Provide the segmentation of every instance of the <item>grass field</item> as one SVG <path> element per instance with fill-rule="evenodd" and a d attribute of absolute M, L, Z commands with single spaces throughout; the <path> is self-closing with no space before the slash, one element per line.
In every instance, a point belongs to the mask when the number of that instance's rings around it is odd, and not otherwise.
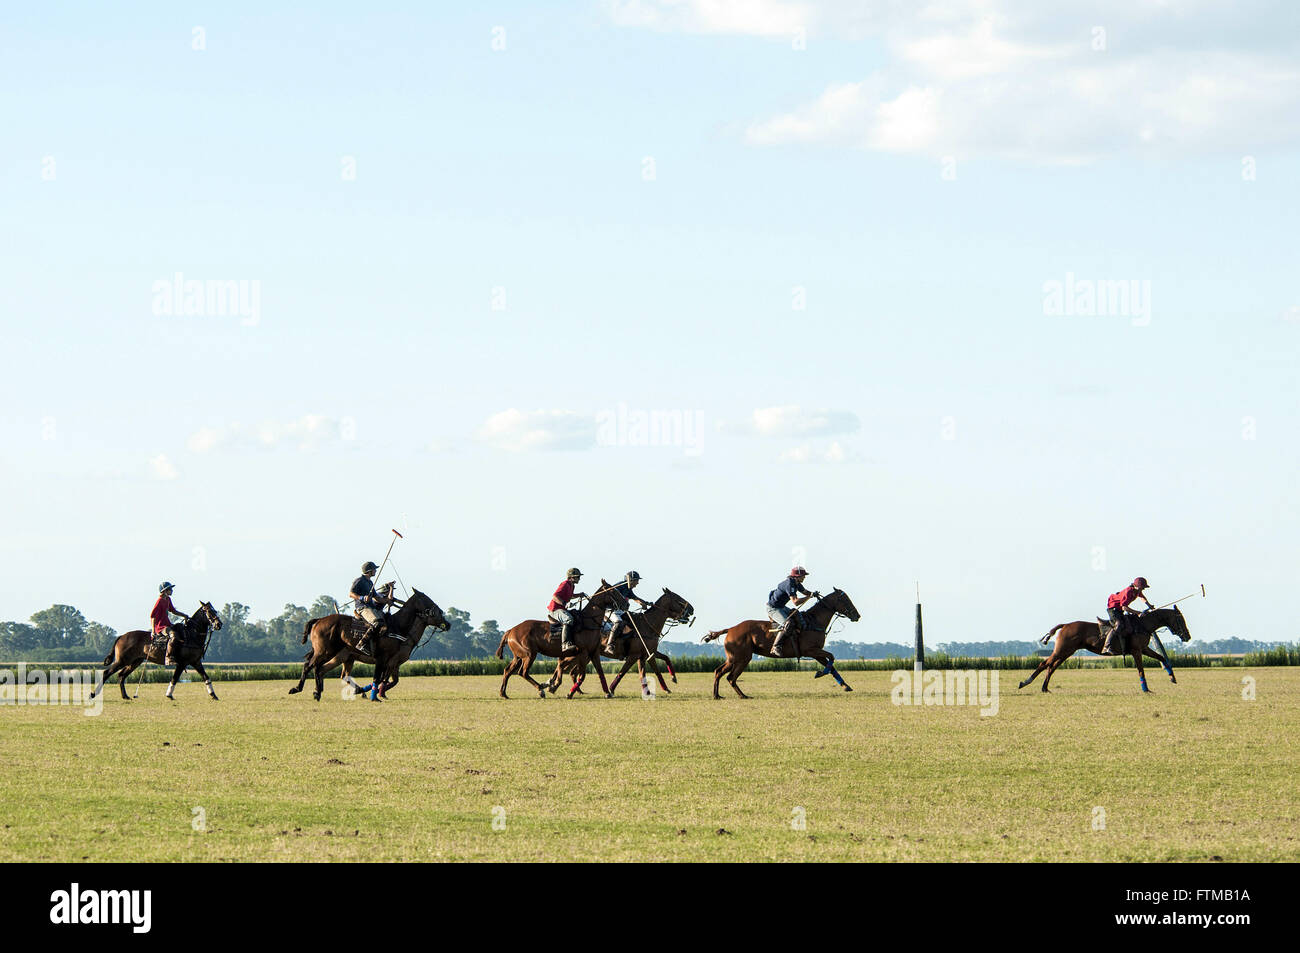
<path fill-rule="evenodd" d="M 332 679 L 322 702 L 287 694 L 288 681 L 219 684 L 220 702 L 211 702 L 197 683 L 179 685 L 175 704 L 151 684 L 131 703 L 109 694 L 97 718 L 72 707 L 0 706 L 0 860 L 171 860 L 1081 860 L 1300 861 L 1300 668 L 1185 669 L 1174 687 L 1158 669 L 1148 672 L 1154 695 L 1141 696 L 1134 671 L 1058 671 L 1050 695 L 1014 688 L 1024 673 L 1001 672 L 998 715 L 982 718 L 977 707 L 907 707 L 891 704 L 889 672 L 846 672 L 852 695 L 806 673 L 753 673 L 741 681 L 754 700 L 711 700 L 709 675 L 683 674 L 672 695 L 643 702 L 635 681 L 625 681 L 619 698 L 536 699 L 519 683 L 510 702 L 497 698 L 497 677 L 404 678 L 389 702 L 343 701 Z M 1255 679 L 1256 700 L 1243 700 L 1243 676 Z"/>

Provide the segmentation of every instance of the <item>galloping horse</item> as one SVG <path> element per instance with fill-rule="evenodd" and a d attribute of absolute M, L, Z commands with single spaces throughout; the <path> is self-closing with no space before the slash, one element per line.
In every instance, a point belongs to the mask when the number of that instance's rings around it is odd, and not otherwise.
<path fill-rule="evenodd" d="M 828 626 L 837 615 L 844 615 L 856 623 L 861 616 L 846 593 L 836 587 L 831 593 L 823 597 L 810 609 L 801 612 L 804 625 L 790 632 L 789 643 L 797 649 L 798 655 L 815 659 L 823 664 L 823 669 L 815 674 L 815 679 L 830 673 L 846 692 L 852 691 L 834 667 L 834 656 L 824 650 Z M 718 689 L 720 678 L 725 674 L 730 685 L 741 698 L 749 698 L 738 687 L 737 681 L 755 654 L 776 658 L 771 651 L 775 638 L 771 620 L 749 620 L 726 629 L 709 632 L 701 641 L 710 642 L 725 634 L 724 645 L 727 660 L 714 672 L 713 698 L 721 699 Z M 778 657 L 794 657 L 794 651 Z"/>
<path fill-rule="evenodd" d="M 353 619 L 341 613 L 310 620 L 305 624 L 302 640 L 304 644 L 311 640 L 312 647 L 305 656 L 302 674 L 297 685 L 289 690 L 290 695 L 302 692 L 309 672 L 314 671 L 315 682 L 314 699 L 319 701 L 323 693 L 323 674 L 342 663 L 345 679 L 359 690 L 349 673 L 354 662 L 373 663 L 375 668 L 371 699 L 377 700 L 398 683 L 398 668 L 410 657 L 427 627 L 432 626 L 446 632 L 450 627 L 441 610 L 426 594 L 412 589 L 412 594 L 398 611 L 389 616 L 387 630 L 371 638 L 373 654 L 360 653 L 348 639 L 352 636 Z"/>
<path fill-rule="evenodd" d="M 565 659 L 590 659 L 608 698 L 610 691 L 600 662 L 601 624 L 606 608 L 628 609 L 628 601 L 602 578 L 601 586 L 584 606 L 574 613 L 575 627 L 571 632 L 572 640 L 578 646 L 575 651 L 563 652 L 559 637 L 550 635 L 550 620 L 526 620 L 509 629 L 503 634 L 495 654 L 497 658 L 504 658 L 504 648 L 509 644 L 513 657 L 504 670 L 499 696 L 507 698 L 506 687 L 510 677 L 517 673 L 537 689 L 541 698 L 546 698 L 546 687 L 534 680 L 528 672 L 539 654 L 558 658 L 557 673 Z"/>
<path fill-rule="evenodd" d="M 201 602 L 199 607 L 187 621 L 176 627 L 184 630 L 184 640 L 175 645 L 174 654 L 175 668 L 165 696 L 174 700 L 173 692 L 180 675 L 187 666 L 193 667 L 204 680 L 210 698 L 218 700 L 210 679 L 201 663 L 211 631 L 221 630 L 222 622 L 209 602 Z M 119 636 L 103 661 L 105 666 L 103 677 L 105 684 L 112 675 L 117 674 L 122 698 L 129 700 L 125 687 L 125 681 L 135 669 L 147 659 L 161 666 L 165 664 L 166 637 L 155 640 L 152 633 L 144 630 L 131 630 Z M 97 694 L 92 690 L 90 698 Z"/>
<path fill-rule="evenodd" d="M 1175 685 L 1176 681 L 1169 659 L 1149 649 L 1150 638 L 1161 628 L 1167 628 L 1185 642 L 1191 638 L 1188 628 L 1179 608 L 1175 605 L 1171 608 L 1154 609 L 1137 615 L 1127 634 L 1128 653 L 1133 655 L 1143 692 L 1150 694 L 1142 662 L 1143 655 L 1159 660 Z M 1046 675 L 1040 690 L 1047 693 L 1050 679 L 1056 668 L 1078 650 L 1086 649 L 1101 656 L 1104 645 L 1101 625 L 1096 622 L 1075 621 L 1054 626 L 1040 641 L 1045 645 L 1055 634 L 1055 642 L 1052 654 L 1040 663 L 1029 677 L 1018 684 L 1019 689 L 1031 683 L 1045 669 Z"/>
<path fill-rule="evenodd" d="M 644 684 L 646 662 L 648 662 L 664 693 L 671 693 L 656 663 L 656 659 L 668 657 L 657 651 L 662 632 L 669 620 L 676 624 L 690 624 L 694 615 L 694 608 L 686 599 L 664 587 L 662 594 L 649 609 L 642 613 L 627 615 L 625 625 L 633 629 L 632 634 L 621 642 L 626 647 L 622 668 L 609 684 L 608 691 L 611 696 L 623 677 L 634 663 L 638 665 L 640 678 Z M 581 691 L 580 686 L 586 676 L 585 670 L 588 659 L 585 655 L 580 655 L 567 662 L 558 664 L 554 675 L 546 687 L 552 694 L 559 688 L 565 670 L 572 672 L 573 684 L 567 697 L 571 698 Z"/>

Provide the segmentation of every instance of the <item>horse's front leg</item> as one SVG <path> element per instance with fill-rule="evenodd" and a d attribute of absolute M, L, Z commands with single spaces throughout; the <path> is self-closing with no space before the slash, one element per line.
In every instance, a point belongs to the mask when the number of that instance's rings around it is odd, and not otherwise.
<path fill-rule="evenodd" d="M 1148 686 L 1142 661 L 1142 651 L 1134 651 L 1133 656 L 1138 673 L 1143 693 L 1152 693 Z"/>
<path fill-rule="evenodd" d="M 1176 679 L 1170 663 L 1167 657 L 1162 656 L 1155 652 L 1149 646 L 1143 650 L 1143 654 L 1160 662 L 1162 666 L 1169 676 L 1172 683 L 1176 684 Z"/>

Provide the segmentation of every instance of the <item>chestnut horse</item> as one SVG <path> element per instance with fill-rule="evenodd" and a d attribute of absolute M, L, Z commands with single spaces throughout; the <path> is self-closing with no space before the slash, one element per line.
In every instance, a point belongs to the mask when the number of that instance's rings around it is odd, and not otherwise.
<path fill-rule="evenodd" d="M 622 658 L 623 666 L 609 685 L 608 691 L 611 696 L 633 663 L 637 664 L 643 687 L 645 682 L 645 669 L 647 660 L 664 693 L 671 693 L 655 660 L 668 657 L 657 651 L 662 632 L 670 620 L 675 624 L 690 624 L 693 620 L 694 608 L 686 599 L 664 587 L 661 596 L 643 613 L 627 613 L 624 626 L 631 634 L 618 642 L 624 649 L 624 655 L 620 657 L 605 655 L 610 658 Z M 589 660 L 584 654 L 558 666 L 546 689 L 553 693 L 558 689 L 564 671 L 572 672 L 573 682 L 568 697 L 581 692 L 580 687 L 586 676 L 586 666 Z"/>
<path fill-rule="evenodd" d="M 353 617 L 337 614 L 309 620 L 305 625 L 302 640 L 304 644 L 310 639 L 313 647 L 306 654 L 299 683 L 288 691 L 292 695 L 302 691 L 309 672 L 314 672 L 315 682 L 314 699 L 319 701 L 323 693 L 323 674 L 341 664 L 345 666 L 345 678 L 355 689 L 362 690 L 349 678 L 353 662 L 373 663 L 375 667 L 371 698 L 376 701 L 398 682 L 398 669 L 411 655 L 427 627 L 432 626 L 446 632 L 450 627 L 441 610 L 428 596 L 418 590 L 412 590 L 412 594 L 398 611 L 388 617 L 387 630 L 371 638 L 373 654 L 358 652 L 352 640 Z"/>
<path fill-rule="evenodd" d="M 1186 643 L 1190 638 L 1188 627 L 1178 607 L 1174 607 L 1150 610 L 1134 616 L 1126 634 L 1127 654 L 1133 654 L 1143 692 L 1150 694 L 1142 662 L 1143 655 L 1160 661 L 1173 682 L 1177 684 L 1169 659 L 1148 648 L 1150 640 L 1160 628 L 1167 628 Z M 1055 642 L 1052 654 L 1039 663 L 1029 677 L 1018 684 L 1019 689 L 1031 683 L 1041 672 L 1047 671 L 1041 690 L 1047 692 L 1051 676 L 1063 662 L 1080 649 L 1086 649 L 1101 656 L 1104 645 L 1101 625 L 1097 622 L 1076 621 L 1055 625 L 1040 641 L 1045 645 L 1055 634 Z"/>
<path fill-rule="evenodd" d="M 186 667 L 193 667 L 204 680 L 210 698 L 218 700 L 210 679 L 201 663 L 211 631 L 221 630 L 222 622 L 209 602 L 202 602 L 190 619 L 172 628 L 183 629 L 184 640 L 177 643 L 174 650 L 175 668 L 167 690 L 167 697 L 174 700 L 173 692 L 180 675 Z M 119 636 L 103 661 L 105 666 L 102 680 L 106 683 L 111 676 L 117 675 L 122 698 L 130 700 L 125 688 L 125 681 L 137 667 L 147 660 L 161 666 L 165 665 L 166 635 L 155 638 L 151 632 L 143 630 L 131 630 Z M 94 698 L 96 693 L 93 689 L 89 697 Z"/>
<path fill-rule="evenodd" d="M 500 689 L 500 697 L 507 698 L 506 687 L 510 677 L 517 673 L 537 689 L 541 698 L 546 698 L 546 687 L 532 678 L 529 672 L 539 654 L 559 659 L 556 668 L 558 673 L 566 659 L 590 658 L 607 698 L 611 694 L 600 662 L 601 624 L 606 608 L 628 609 L 628 601 L 602 578 L 601 586 L 584 606 L 573 613 L 576 627 L 570 634 L 578 649 L 563 653 L 559 636 L 550 635 L 551 622 L 547 620 L 526 620 L 509 629 L 503 634 L 495 654 L 497 658 L 504 658 L 504 648 L 509 644 L 513 657 L 505 668 Z"/>
<path fill-rule="evenodd" d="M 834 655 L 824 650 L 828 627 L 837 615 L 843 615 L 856 623 L 861 616 L 844 590 L 836 588 L 829 594 L 821 597 L 811 609 L 799 610 L 804 625 L 791 631 L 787 644 L 795 651 L 783 651 L 781 658 L 808 657 L 823 663 L 823 669 L 815 674 L 815 679 L 830 673 L 846 693 L 852 690 L 834 667 Z M 724 644 L 727 659 L 714 673 L 713 698 L 720 699 L 719 682 L 724 673 L 734 691 L 742 698 L 749 698 L 738 687 L 737 681 L 755 654 L 776 658 L 771 650 L 775 641 L 772 620 L 747 620 L 727 629 L 710 631 L 701 641 L 708 642 L 725 635 Z"/>

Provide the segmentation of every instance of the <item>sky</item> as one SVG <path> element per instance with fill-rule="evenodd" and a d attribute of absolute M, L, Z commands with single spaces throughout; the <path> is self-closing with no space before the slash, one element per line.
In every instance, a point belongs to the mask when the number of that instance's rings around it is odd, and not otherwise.
<path fill-rule="evenodd" d="M 1296 639 L 1286 614 L 1300 571 L 1297 549 L 1300 130 L 1300 6 L 1292 3 L 765 0 L 576 0 L 570 3 L 306 3 L 7 4 L 0 12 L 0 311 L 6 347 L 0 386 L 0 618 L 21 620 L 58 601 L 119 630 L 143 627 L 161 580 L 174 581 L 177 606 L 242 601 L 260 618 L 346 590 L 365 559 L 380 561 L 398 529 L 392 560 L 405 584 L 504 627 L 539 615 L 568 566 L 582 568 L 584 590 L 636 568 L 651 596 L 666 585 L 695 604 L 698 634 L 761 615 L 767 593 L 799 562 L 814 589 L 844 588 L 862 615 L 833 636 L 855 642 L 909 641 L 918 583 L 930 642 L 1036 638 L 1058 622 L 1104 615 L 1106 596 L 1144 574 L 1157 604 L 1207 589 L 1182 607 L 1194 638 Z"/>

